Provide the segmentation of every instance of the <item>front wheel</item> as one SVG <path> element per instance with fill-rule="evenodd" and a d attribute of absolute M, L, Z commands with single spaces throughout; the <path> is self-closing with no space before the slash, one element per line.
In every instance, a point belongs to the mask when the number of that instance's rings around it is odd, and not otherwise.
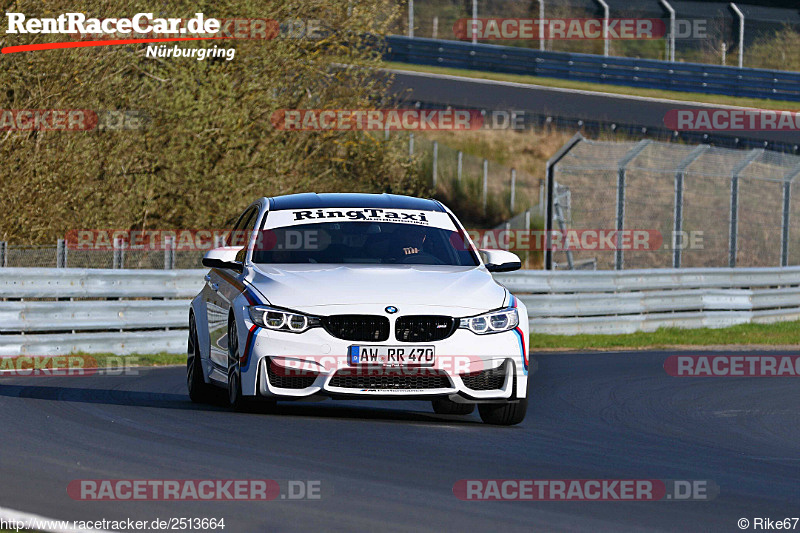
<path fill-rule="evenodd" d="M 485 423 L 496 425 L 513 425 L 521 423 L 524 419 L 526 415 L 528 403 L 527 398 L 515 402 L 479 404 L 478 409 L 480 417 Z"/>
<path fill-rule="evenodd" d="M 211 386 L 204 381 L 196 323 L 193 313 L 190 317 L 188 346 L 187 353 L 187 385 L 189 396 L 192 402 L 199 403 L 205 403 L 212 399 L 213 392 Z"/>
<path fill-rule="evenodd" d="M 245 399 L 242 394 L 241 379 L 241 373 L 239 365 L 239 354 L 237 330 L 235 319 L 231 316 L 228 328 L 228 350 L 229 354 L 228 377 L 227 381 L 228 403 L 234 410 L 240 411 L 245 408 Z"/>

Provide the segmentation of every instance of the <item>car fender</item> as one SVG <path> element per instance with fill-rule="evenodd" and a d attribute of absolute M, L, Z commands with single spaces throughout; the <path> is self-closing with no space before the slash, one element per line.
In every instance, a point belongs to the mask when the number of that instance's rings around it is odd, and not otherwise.
<path fill-rule="evenodd" d="M 247 307 L 251 305 L 256 305 L 262 302 L 252 293 L 254 292 L 245 290 L 232 301 L 232 311 L 237 327 L 238 344 L 239 348 L 242 394 L 246 396 L 254 396 L 257 392 L 258 366 L 259 361 L 254 356 L 254 347 L 258 332 L 262 329 L 251 322 Z"/>

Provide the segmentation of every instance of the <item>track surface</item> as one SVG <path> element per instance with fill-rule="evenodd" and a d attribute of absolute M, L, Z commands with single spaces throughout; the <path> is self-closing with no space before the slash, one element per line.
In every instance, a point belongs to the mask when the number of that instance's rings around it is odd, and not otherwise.
<path fill-rule="evenodd" d="M 800 479 L 800 380 L 793 378 L 672 378 L 662 368 L 666 352 L 538 355 L 528 418 L 519 427 L 501 428 L 482 425 L 476 415 L 453 417 L 434 415 L 427 402 L 332 402 L 282 405 L 276 414 L 234 413 L 218 406 L 195 406 L 186 398 L 183 368 L 139 369 L 139 375 L 45 378 L 0 378 L 0 427 L 4 428 L 0 457 L 0 506 L 65 520 L 190 517 L 226 517 L 226 532 L 364 530 L 407 531 L 737 531 L 738 518 L 766 517 L 775 519 L 800 515 L 797 487 Z M 453 497 L 453 482 L 470 478 L 531 478 L 550 479 L 599 478 L 712 479 L 721 489 L 716 500 L 701 502 L 468 502 Z M 324 498 L 316 501 L 226 502 L 80 502 L 68 498 L 65 486 L 73 479 L 203 479 L 265 478 L 322 480 Z"/>
<path fill-rule="evenodd" d="M 502 82 L 455 76 L 446 76 L 406 71 L 391 71 L 394 77 L 390 90 L 404 101 L 477 109 L 525 111 L 531 113 L 571 119 L 635 125 L 650 128 L 665 128 L 664 117 L 669 110 L 676 109 L 707 110 L 711 108 L 726 109 L 730 106 L 699 105 L 688 102 L 638 97 Z M 739 137 L 791 144 L 798 144 L 797 131 L 718 131 L 713 134 L 722 137 Z M 780 108 L 780 102 L 775 102 L 776 108 Z"/>

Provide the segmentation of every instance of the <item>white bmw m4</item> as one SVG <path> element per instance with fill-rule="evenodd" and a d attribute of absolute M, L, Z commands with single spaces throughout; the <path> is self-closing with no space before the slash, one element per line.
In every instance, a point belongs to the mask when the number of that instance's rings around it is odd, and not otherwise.
<path fill-rule="evenodd" d="M 305 194 L 258 199 L 241 214 L 228 236 L 226 246 L 207 252 L 202 263 L 209 268 L 204 288 L 191 304 L 186 381 L 192 401 L 208 401 L 215 386 L 226 390 L 229 403 L 236 409 L 255 399 L 272 405 L 277 401 L 329 398 L 402 399 L 431 400 L 436 414 L 469 414 L 477 407 L 483 422 L 507 426 L 523 421 L 527 408 L 528 374 L 528 319 L 525 306 L 490 275 L 520 268 L 520 258 L 505 250 L 477 250 L 452 212 L 436 200 L 384 194 Z"/>

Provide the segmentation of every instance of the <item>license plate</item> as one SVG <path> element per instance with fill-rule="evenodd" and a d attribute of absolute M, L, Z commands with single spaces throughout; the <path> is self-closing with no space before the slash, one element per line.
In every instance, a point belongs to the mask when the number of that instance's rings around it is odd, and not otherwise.
<path fill-rule="evenodd" d="M 433 366 L 435 361 L 434 346 L 358 346 L 350 346 L 348 350 L 348 359 L 351 365 L 370 364 L 374 364 L 386 366 Z"/>

